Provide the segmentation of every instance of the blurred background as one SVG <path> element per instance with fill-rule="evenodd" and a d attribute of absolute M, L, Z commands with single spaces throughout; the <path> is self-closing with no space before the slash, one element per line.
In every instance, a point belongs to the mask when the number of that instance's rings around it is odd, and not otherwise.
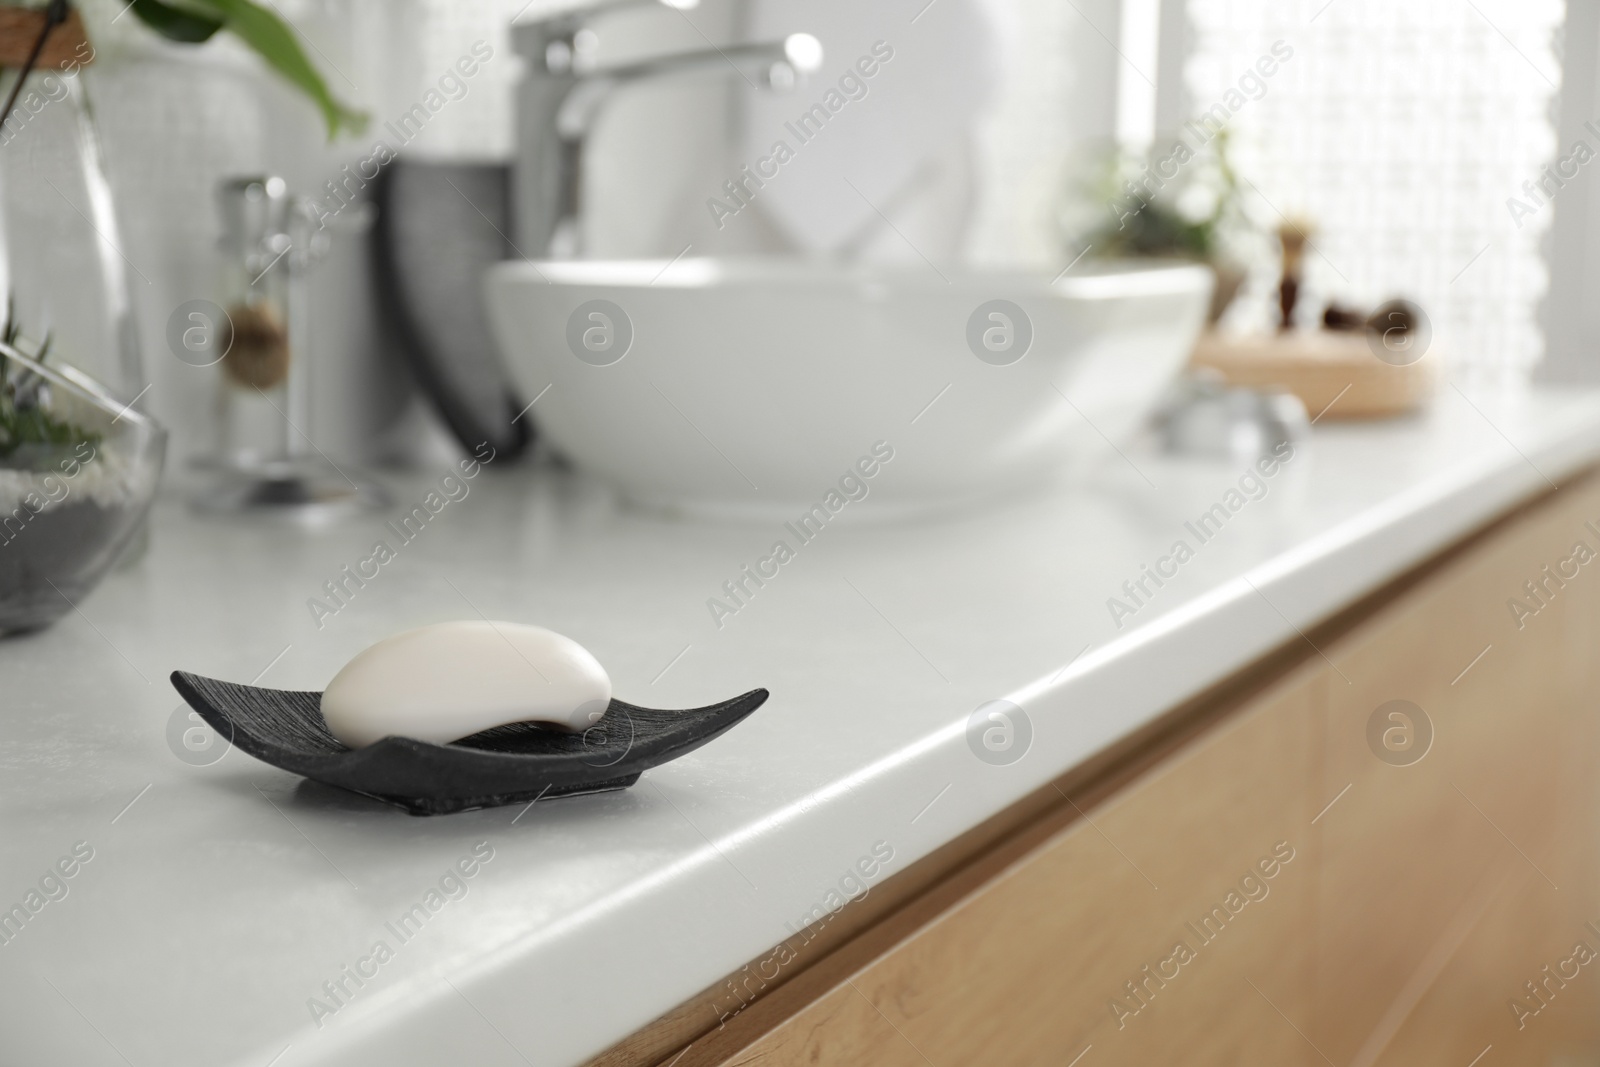
<path fill-rule="evenodd" d="M 3 862 L 20 871 L 0 907 L 76 840 L 103 841 L 107 857 L 16 951 L 62 981 L 0 972 L 0 1050 L 45 1049 L 27 1062 L 268 1063 L 441 1062 L 676 1064 L 686 1041 L 794 1040 L 791 1062 L 821 1062 L 835 1022 L 864 1041 L 832 1063 L 948 1062 L 1311 1063 L 1531 1063 L 1535 1043 L 1595 1055 L 1600 981 L 1573 989 L 1518 1047 L 1510 1036 L 1546 1006 L 1530 977 L 1600 957 L 1563 947 L 1599 932 L 1595 715 L 1600 584 L 1576 579 L 1600 533 L 1600 1 L 1509 0 L 89 0 L 0 2 L 0 296 L 0 641 Z M 601 793 L 546 805 L 544 724 L 584 720 L 512 702 L 526 778 L 352 777 L 314 691 L 398 629 L 493 618 L 553 630 L 591 657 L 633 739 L 630 701 L 687 710 L 745 692 L 762 714 L 688 758 L 681 738 L 628 779 L 608 761 L 557 784 Z M 321 1041 L 323 1014 L 305 999 L 484 834 L 503 849 L 488 880 Z M 898 881 L 786 971 L 841 969 L 724 1033 L 719 984 L 847 905 L 831 889 L 878 841 Z M 1113 1048 L 1167 933 L 1290 863 L 1306 857 L 1202 967 L 1230 966 L 1157 1002 L 1188 1007 Z M 441 719 L 485 677 L 443 642 L 402 665 L 428 677 Z M 887 943 L 910 945 L 889 982 L 848 989 Z M 745 1060 L 701 1046 L 681 1067 Z M 295 691 L 255 696 L 207 677 Z M 466 1000 L 509 974 L 486 1011 Z M 100 1061 L 62 1050 L 103 1036 Z"/>
<path fill-rule="evenodd" d="M 1227 121 L 1226 159 L 1239 180 L 1229 190 L 1216 178 L 1215 143 L 1162 194 L 1175 212 L 1206 222 L 1223 196 L 1229 209 L 1200 252 L 1245 274 L 1223 328 L 1262 331 L 1277 318 L 1278 230 L 1288 219 L 1307 225 L 1300 314 L 1314 318 L 1329 301 L 1366 309 L 1399 294 L 1418 302 L 1449 346 L 1452 374 L 1498 381 L 1593 377 L 1586 249 L 1597 222 L 1580 183 L 1538 204 L 1523 188 L 1579 138 L 1594 106 L 1595 13 L 1554 0 L 1415 0 L 1005 0 L 930 6 L 908 26 L 898 5 L 882 5 L 883 32 L 859 5 L 707 2 L 689 14 L 643 21 L 622 13 L 603 37 L 608 59 L 750 38 L 798 21 L 836 47 L 890 39 L 918 92 L 918 128 L 899 138 L 909 193 L 865 191 L 894 223 L 859 235 L 863 259 L 929 257 L 1059 271 L 1116 220 L 1117 182 L 1168 156 L 1188 121 L 1243 92 Z M 168 355 L 168 318 L 184 300 L 220 299 L 218 183 L 237 174 L 278 173 L 298 192 L 316 193 L 393 136 L 384 125 L 403 114 L 480 41 L 493 56 L 402 150 L 410 159 L 504 161 L 514 153 L 514 92 L 523 61 L 511 46 L 509 24 L 554 10 L 545 0 L 285 0 L 275 8 L 303 34 L 333 93 L 370 113 L 368 130 L 329 142 L 311 106 L 231 37 L 194 47 L 159 39 L 113 0 L 95 0 L 83 9 L 96 50 L 94 101 L 120 212 L 150 390 L 144 403 L 173 432 L 172 472 L 211 447 L 212 383 Z M 861 206 L 770 195 L 716 229 L 704 203 L 751 155 L 749 113 L 797 104 L 798 98 L 762 96 L 733 78 L 661 83 L 619 96 L 594 135 L 586 184 L 587 254 L 603 257 L 816 250 L 803 236 L 807 210 L 859 227 L 872 217 Z M 413 461 L 451 448 L 413 388 L 371 299 L 370 225 L 349 213 L 316 274 L 316 423 L 307 433 L 336 458 Z M 87 219 L 69 196 L 33 199 L 36 225 L 87 237 Z M 1271 76 L 1240 81 L 1275 44 L 1286 55 Z M 863 122 L 871 139 L 898 121 L 893 100 Z M 65 142 L 30 136 L 16 147 L 49 152 Z M 829 49 L 822 80 L 853 56 Z M 71 342 L 74 317 L 53 324 Z"/>

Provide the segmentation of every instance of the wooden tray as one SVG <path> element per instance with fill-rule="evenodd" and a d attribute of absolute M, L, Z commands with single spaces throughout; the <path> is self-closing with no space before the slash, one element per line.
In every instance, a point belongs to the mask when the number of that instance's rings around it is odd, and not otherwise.
<path fill-rule="evenodd" d="M 1259 336 L 1226 336 L 1211 332 L 1202 335 L 1191 357 L 1191 368 L 1213 368 L 1232 386 L 1281 388 L 1301 398 L 1309 414 L 1335 420 L 1391 417 L 1416 410 L 1427 400 L 1434 388 L 1439 357 L 1432 350 L 1412 365 L 1396 366 L 1376 358 L 1364 334 L 1318 330 Z"/>

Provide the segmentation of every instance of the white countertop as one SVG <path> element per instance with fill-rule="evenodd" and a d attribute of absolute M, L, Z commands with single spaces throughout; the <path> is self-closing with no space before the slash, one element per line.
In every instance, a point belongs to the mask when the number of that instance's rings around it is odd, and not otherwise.
<path fill-rule="evenodd" d="M 0 1063 L 34 1065 L 576 1064 L 785 939 L 875 847 L 894 853 L 876 883 L 1513 505 L 1600 457 L 1600 394 L 1466 397 L 1447 386 L 1426 418 L 1369 426 L 1319 426 L 1313 439 L 1119 630 L 1105 602 L 1189 533 L 1184 527 L 1236 485 L 1243 468 L 1131 452 L 1076 489 L 931 523 L 872 522 L 872 498 L 852 505 L 718 630 L 705 602 L 785 534 L 781 527 L 677 521 L 614 506 L 604 494 L 547 471 L 488 470 L 405 546 L 373 516 L 312 532 L 198 519 L 170 501 L 156 511 L 149 555 L 110 579 L 50 631 L 0 643 L 0 912 L 20 902 L 79 841 L 94 854 L 0 951 Z M 388 632 L 481 613 L 547 625 L 582 641 L 609 669 L 619 698 L 657 708 L 696 706 L 765 685 L 772 700 L 729 734 L 618 793 L 424 819 L 294 777 L 233 751 L 207 767 L 175 757 L 166 735 L 179 700 L 165 678 L 174 667 L 246 682 L 319 689 L 351 655 Z M 1000 767 L 979 760 L 965 739 L 968 713 L 1002 696 L 1024 707 L 1034 735 L 1025 757 Z M 382 537 L 398 556 L 319 630 L 305 602 Z M 484 862 L 403 943 L 389 927 L 477 845 Z M 308 1002 L 382 940 L 393 954 L 319 1027 Z M 420 502 L 437 475 L 392 483 L 407 508 Z M 895 447 L 913 449 L 924 427 L 909 426 Z"/>

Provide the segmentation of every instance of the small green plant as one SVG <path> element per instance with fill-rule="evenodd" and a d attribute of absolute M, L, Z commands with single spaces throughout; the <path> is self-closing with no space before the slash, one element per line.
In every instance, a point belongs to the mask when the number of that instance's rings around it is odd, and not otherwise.
<path fill-rule="evenodd" d="M 26 446 L 34 445 L 70 447 L 85 442 L 98 446 L 101 436 L 55 416 L 40 404 L 46 383 L 35 375 L 15 375 L 11 373 L 13 362 L 0 353 L 0 461 Z M 8 302 L 5 326 L 0 338 L 6 346 L 19 351 L 20 330 Z M 46 337 L 31 358 L 42 364 L 49 355 L 50 337 Z"/>
<path fill-rule="evenodd" d="M 310 98 L 321 112 L 331 141 L 343 130 L 359 134 L 366 124 L 367 116 L 336 99 L 301 47 L 292 28 L 271 9 L 249 0 L 132 0 L 131 9 L 145 25 L 170 40 L 182 43 L 203 43 L 222 30 L 234 34 L 279 74 Z"/>
<path fill-rule="evenodd" d="M 1224 245 L 1231 231 L 1249 227 L 1240 196 L 1240 182 L 1228 158 L 1226 129 L 1208 145 L 1195 149 L 1180 141 L 1166 154 L 1137 155 L 1118 149 L 1107 154 L 1097 176 L 1087 184 L 1085 200 L 1103 206 L 1076 239 L 1080 245 L 1088 245 L 1097 257 L 1173 256 L 1214 263 L 1225 254 Z"/>
<path fill-rule="evenodd" d="M 368 116 L 337 99 L 299 44 L 295 30 L 274 11 L 251 0 L 130 0 L 129 7 L 146 26 L 171 41 L 193 45 L 208 41 L 221 30 L 229 32 L 258 54 L 273 70 L 306 95 L 322 114 L 330 141 L 343 130 L 359 134 L 365 127 Z M 43 6 L 44 22 L 0 116 L 0 122 L 8 116 L 25 79 L 30 72 L 50 34 L 67 21 L 72 7 L 70 0 L 51 0 Z"/>

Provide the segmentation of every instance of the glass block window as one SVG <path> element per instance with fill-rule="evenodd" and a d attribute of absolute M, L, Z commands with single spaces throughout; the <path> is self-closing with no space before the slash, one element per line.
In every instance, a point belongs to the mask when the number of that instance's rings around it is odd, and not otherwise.
<path fill-rule="evenodd" d="M 1234 162 L 1256 188 L 1247 190 L 1253 215 L 1271 230 L 1284 215 L 1315 221 L 1300 309 L 1315 315 L 1329 299 L 1370 307 L 1391 296 L 1408 295 L 1426 310 L 1458 376 L 1516 377 L 1526 373 L 1543 351 L 1535 313 L 1548 277 L 1539 245 L 1553 215 L 1547 194 L 1535 199 L 1525 190 L 1558 155 L 1552 121 L 1560 79 L 1559 34 L 1566 8 L 1557 0 L 1188 0 L 1193 42 L 1184 77 L 1189 112 L 1203 112 L 1219 102 L 1278 40 L 1293 49 L 1257 99 L 1249 99 L 1231 118 Z M 1272 271 L 1263 266 L 1252 279 L 1230 323 L 1265 327 L 1275 312 Z M 1506 201 L 1514 196 L 1531 210 L 1511 212 Z"/>

